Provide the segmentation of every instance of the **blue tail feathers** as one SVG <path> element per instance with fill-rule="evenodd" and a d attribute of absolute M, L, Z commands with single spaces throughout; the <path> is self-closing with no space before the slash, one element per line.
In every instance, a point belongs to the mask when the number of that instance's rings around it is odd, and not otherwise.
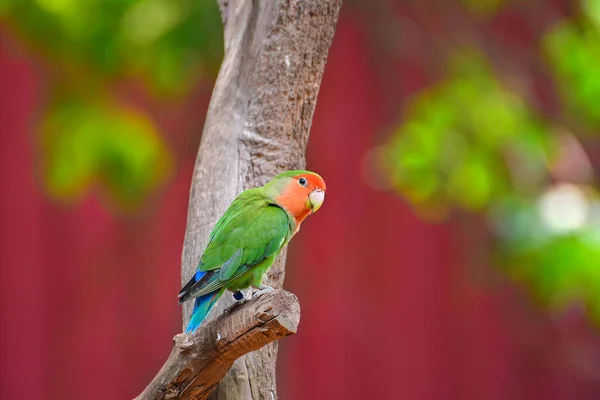
<path fill-rule="evenodd" d="M 197 329 L 208 314 L 213 306 L 216 302 L 223 292 L 223 290 L 221 289 L 196 298 L 195 301 L 193 311 L 188 325 L 185 334 L 193 332 Z"/>

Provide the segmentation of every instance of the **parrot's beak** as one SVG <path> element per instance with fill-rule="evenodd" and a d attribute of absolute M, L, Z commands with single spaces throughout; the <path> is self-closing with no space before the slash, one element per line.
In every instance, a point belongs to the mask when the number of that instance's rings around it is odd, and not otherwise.
<path fill-rule="evenodd" d="M 320 208 L 323 203 L 325 195 L 325 192 L 320 188 L 315 188 L 309 195 L 309 200 L 312 211 L 312 213 L 315 213 Z"/>

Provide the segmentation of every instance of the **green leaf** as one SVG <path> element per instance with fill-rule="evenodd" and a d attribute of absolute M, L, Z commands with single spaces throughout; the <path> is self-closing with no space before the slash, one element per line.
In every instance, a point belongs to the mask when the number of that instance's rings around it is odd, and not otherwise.
<path fill-rule="evenodd" d="M 63 101 L 53 107 L 43 125 L 42 131 L 44 147 L 42 169 L 48 191 L 54 198 L 69 201 L 81 199 L 93 186 L 98 185 L 116 203 L 127 207 L 137 204 L 164 182 L 171 172 L 172 157 L 171 153 L 148 118 L 139 112 L 122 107 L 117 109 L 105 104 L 70 101 Z"/>
<path fill-rule="evenodd" d="M 552 139 L 552 133 L 516 94 L 510 92 L 498 82 L 483 57 L 475 51 L 462 51 L 455 54 L 449 61 L 450 71 L 448 79 L 435 86 L 422 91 L 407 107 L 404 123 L 395 131 L 384 153 L 389 172 L 398 191 L 409 198 L 416 208 L 423 210 L 423 203 L 429 203 L 436 207 L 440 204 L 452 205 L 471 210 L 484 210 L 493 203 L 514 192 L 529 196 L 536 193 L 524 191 L 509 173 L 509 163 L 513 169 L 517 167 L 527 179 L 525 187 L 538 189 L 546 178 L 546 172 L 540 175 L 538 171 L 545 170 L 546 157 L 507 158 L 516 154 L 526 154 L 533 149 L 544 156 Z M 523 165 L 515 167 L 515 161 Z"/>

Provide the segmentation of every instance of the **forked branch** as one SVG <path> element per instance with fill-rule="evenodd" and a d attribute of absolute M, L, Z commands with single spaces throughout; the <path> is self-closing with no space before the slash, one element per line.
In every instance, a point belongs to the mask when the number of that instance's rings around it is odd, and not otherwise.
<path fill-rule="evenodd" d="M 156 376 L 136 400 L 183 399 L 206 399 L 215 388 L 236 359 L 267 344 L 296 333 L 300 317 L 300 306 L 296 296 L 283 290 L 275 290 L 236 308 L 229 314 L 220 316 L 190 335 L 179 334 L 174 337 L 174 344 L 170 356 Z"/>

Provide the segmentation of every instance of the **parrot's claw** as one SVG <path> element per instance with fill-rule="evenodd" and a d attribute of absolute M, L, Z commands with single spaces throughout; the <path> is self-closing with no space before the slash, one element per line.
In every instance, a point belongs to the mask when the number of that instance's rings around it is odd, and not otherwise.
<path fill-rule="evenodd" d="M 225 315 L 230 314 L 234 309 L 251 300 L 256 299 L 265 294 L 274 290 L 273 288 L 269 286 L 262 285 L 255 289 L 259 289 L 251 295 L 253 296 L 247 297 L 243 292 L 238 290 L 233 292 L 233 296 L 236 301 L 224 310 L 223 313 Z"/>
<path fill-rule="evenodd" d="M 237 290 L 233 292 L 233 297 L 236 301 L 224 310 L 223 314 L 227 314 L 231 313 L 234 309 L 243 304 L 251 300 L 253 298 L 252 297 L 248 295 L 250 294 L 248 290 L 244 293 L 245 292 L 241 290 Z"/>
<path fill-rule="evenodd" d="M 261 285 L 258 289 L 260 289 L 258 291 L 253 293 L 252 297 L 255 299 L 260 297 L 261 296 L 274 290 L 272 287 L 268 286 Z"/>

